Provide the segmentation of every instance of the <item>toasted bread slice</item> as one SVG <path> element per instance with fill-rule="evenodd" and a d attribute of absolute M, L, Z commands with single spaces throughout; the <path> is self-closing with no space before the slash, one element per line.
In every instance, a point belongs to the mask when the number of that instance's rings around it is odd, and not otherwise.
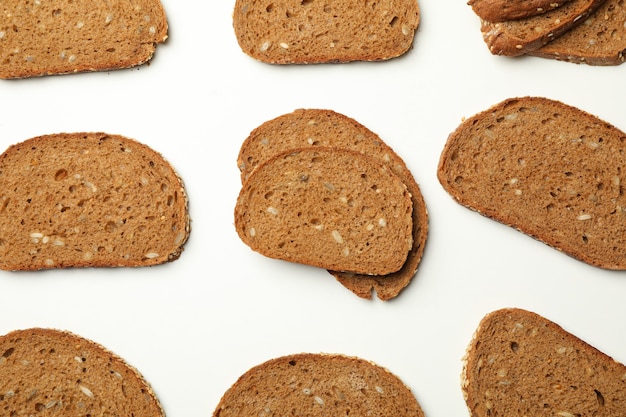
<path fill-rule="evenodd" d="M 542 14 L 557 8 L 571 0 L 561 0 L 557 1 L 551 0 L 469 0 L 468 3 L 476 14 L 482 19 L 491 22 L 500 22 L 527 18 Z"/>
<path fill-rule="evenodd" d="M 459 203 L 480 213 L 515 228 L 588 264 L 607 269 L 626 270 L 626 196 L 624 192 L 626 157 L 623 151 L 626 134 L 610 124 L 577 108 L 539 96 L 508 99 L 465 120 L 449 137 L 441 156 L 438 169 L 438 177 L 445 190 Z"/>
<path fill-rule="evenodd" d="M 605 0 L 607 1 L 582 23 L 548 44 L 538 49 L 527 53 L 530 55 L 575 63 L 601 66 L 622 64 L 625 60 L 626 46 L 626 4 L 620 0 Z"/>
<path fill-rule="evenodd" d="M 252 249 L 268 257 L 340 271 L 379 275 L 388 274 L 399 270 L 405 262 L 412 245 L 412 207 L 410 195 L 402 181 L 384 164 L 359 152 L 336 148 L 308 147 L 279 153 L 256 168 L 242 187 L 235 208 L 235 226 L 241 240 Z"/>
<path fill-rule="evenodd" d="M 165 415 L 159 401 L 151 387 L 142 375 L 120 357 L 94 342 L 69 332 L 52 329 L 32 328 L 23 330 L 17 330 L 0 337 L 0 408 L 3 416 L 14 416 L 55 415 L 67 417 L 98 416 L 126 416 L 161 417 Z"/>
<path fill-rule="evenodd" d="M 147 146 L 129 138 L 103 133 L 64 133 L 36 137 L 9 147 L 0 157 L 0 270 L 31 270 L 68 267 L 109 266 L 150 266 L 178 259 L 189 234 L 190 226 L 186 193 L 182 181 L 173 168 L 161 155 Z"/>
<path fill-rule="evenodd" d="M 626 394 L 625 385 L 626 367 L 567 331 L 555 323 L 533 312 L 515 308 L 492 311 L 482 319 L 467 350 L 462 377 L 462 389 L 471 417 L 518 416 L 619 416 L 626 410 Z"/>
<path fill-rule="evenodd" d="M 399 271 L 381 276 L 376 276 L 329 271 L 340 283 L 360 297 L 370 299 L 374 290 L 380 300 L 388 300 L 397 296 L 410 282 L 415 275 L 424 251 L 428 230 L 428 212 L 419 187 L 403 160 L 376 134 L 355 120 L 332 110 L 318 109 L 299 109 L 268 121 L 253 130 L 243 143 L 238 156 L 238 163 L 243 183 L 258 164 L 285 150 L 310 146 L 337 147 L 356 150 L 385 162 L 406 186 L 411 195 L 413 210 L 412 214 L 413 230 L 412 235 L 413 245 L 405 263 Z"/>
<path fill-rule="evenodd" d="M 165 12 L 159 0 L 138 0 L 131 2 L 120 0 L 102 1 L 75 0 L 70 2 L 35 1 L 26 3 L 18 1 L 3 2 L 0 12 L 4 18 L 0 22 L 0 78 L 18 78 L 89 71 L 99 71 L 133 67 L 144 63 L 152 58 L 157 44 L 164 42 L 167 37 L 168 27 Z"/>
<path fill-rule="evenodd" d="M 521 19 L 502 22 L 495 22 L 482 21 L 481 28 L 484 40 L 493 55 L 519 56 L 539 48 L 562 35 L 583 21 L 607 0 L 572 0 L 557 8 L 537 16 Z"/>
<path fill-rule="evenodd" d="M 397 57 L 407 52 L 412 46 L 420 17 L 419 8 L 417 0 L 397 0 L 367 1 L 348 0 L 340 2 L 323 2 L 308 0 L 281 0 L 277 1 L 257 0 L 237 0 L 234 8 L 233 21 L 235 35 L 242 50 L 251 57 L 263 62 L 275 64 L 297 64 L 360 61 L 380 61 Z"/>
<path fill-rule="evenodd" d="M 347 415 L 352 417 L 383 416 L 424 417 L 423 412 L 417 400 L 409 388 L 399 378 L 383 367 L 360 358 L 337 354 L 325 354 L 303 353 L 284 356 L 270 360 L 254 367 L 246 372 L 226 391 L 213 413 L 213 417 L 284 415 L 319 417 Z"/>

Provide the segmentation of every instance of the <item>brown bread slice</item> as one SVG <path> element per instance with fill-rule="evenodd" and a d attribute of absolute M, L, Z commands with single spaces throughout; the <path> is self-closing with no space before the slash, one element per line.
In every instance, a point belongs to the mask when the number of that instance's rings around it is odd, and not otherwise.
<path fill-rule="evenodd" d="M 584 63 L 590 65 L 618 65 L 624 62 L 626 50 L 626 3 L 622 0 L 606 0 L 606 2 L 582 23 L 558 38 L 543 47 L 528 53 L 531 55 L 544 58 L 548 58 L 580 64 Z"/>
<path fill-rule="evenodd" d="M 153 56 L 157 44 L 166 41 L 168 28 L 164 10 L 159 0 L 135 0 L 131 2 L 122 0 L 79 0 L 60 2 L 35 0 L 31 2 L 13 0 L 4 2 L 0 6 L 0 78 L 21 78 L 45 75 L 108 70 L 131 67 L 145 63 Z"/>
<path fill-rule="evenodd" d="M 492 55 L 519 56 L 539 48 L 562 35 L 585 20 L 590 14 L 606 0 L 572 0 L 555 9 L 533 17 L 503 22 L 495 22 L 482 21 L 481 26 L 483 37 Z"/>
<path fill-rule="evenodd" d="M 491 22 L 501 22 L 511 20 L 521 19 L 539 15 L 559 7 L 570 0 L 476 0 L 469 0 L 468 3 L 476 14 L 482 19 Z"/>
<path fill-rule="evenodd" d="M 471 417 L 540 416 L 575 417 L 580 416 L 622 416 L 626 407 L 626 367 L 549 320 L 535 313 L 520 309 L 511 308 L 494 311 L 485 316 L 480 323 L 468 348 L 464 363 L 462 389 Z"/>
<path fill-rule="evenodd" d="M 428 212 L 419 187 L 403 160 L 376 134 L 355 120 L 332 110 L 320 109 L 298 109 L 291 113 L 285 114 L 266 122 L 254 129 L 242 144 L 237 160 L 243 183 L 258 164 L 285 150 L 310 146 L 336 147 L 356 150 L 385 162 L 406 186 L 411 195 L 413 208 L 412 215 L 413 229 L 412 234 L 413 244 L 405 263 L 399 271 L 381 276 L 375 276 L 329 271 L 340 283 L 360 297 L 370 299 L 373 289 L 380 300 L 388 300 L 397 296 L 410 282 L 415 275 L 424 252 L 428 231 Z"/>
<path fill-rule="evenodd" d="M 560 102 L 540 97 L 521 97 L 508 99 L 466 120 L 450 135 L 441 155 L 437 175 L 443 187 L 457 202 L 486 216 L 515 228 L 579 260 L 598 267 L 617 270 L 626 270 L 626 196 L 624 192 L 626 161 L 624 150 L 626 134 L 610 124 L 581 110 Z"/>
<path fill-rule="evenodd" d="M 380 1 L 362 0 L 347 0 L 340 2 L 324 2 L 308 0 L 237 0 L 234 8 L 233 23 L 235 34 L 241 49 L 250 56 L 260 61 L 275 64 L 295 64 L 361 61 L 374 61 L 387 60 L 401 55 L 408 51 L 412 45 L 420 18 L 419 8 L 417 0 L 385 0 Z"/>
<path fill-rule="evenodd" d="M 411 199 L 405 185 L 387 166 L 358 152 L 335 148 L 309 148 L 290 150 L 276 155 L 257 167 L 242 187 L 235 208 L 235 226 L 241 240 L 252 249 L 268 257 L 332 270 L 381 275 L 399 270 L 405 262 L 412 243 Z"/>
<path fill-rule="evenodd" d="M 324 354 L 303 353 L 284 356 L 270 360 L 252 368 L 242 375 L 225 393 L 213 413 L 213 417 L 235 417 L 281 415 L 319 417 L 348 415 L 352 417 L 383 416 L 424 417 L 423 412 L 417 400 L 409 388 L 399 378 L 383 367 L 360 358 L 337 354 Z"/>
<path fill-rule="evenodd" d="M 165 415 L 157 397 L 143 376 L 120 357 L 94 342 L 69 332 L 52 329 L 34 328 L 14 331 L 0 337 L 0 415 L 5 416 L 56 416 L 73 417 L 96 416 L 128 416 L 161 417 Z"/>
<path fill-rule="evenodd" d="M 0 270 L 32 270 L 49 268 L 103 266 L 150 266 L 178 259 L 189 234 L 190 226 L 186 194 L 182 181 L 168 162 L 158 153 L 147 146 L 129 138 L 103 133 L 63 133 L 36 137 L 9 147 L 0 157 Z"/>

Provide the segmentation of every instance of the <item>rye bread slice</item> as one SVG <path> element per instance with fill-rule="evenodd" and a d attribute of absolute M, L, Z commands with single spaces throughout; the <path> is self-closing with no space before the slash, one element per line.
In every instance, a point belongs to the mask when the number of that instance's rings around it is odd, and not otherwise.
<path fill-rule="evenodd" d="M 128 416 L 161 417 L 165 415 L 159 401 L 151 387 L 142 375 L 120 357 L 95 342 L 71 333 L 54 329 L 33 328 L 22 330 L 17 330 L 0 337 L 0 413 L 4 416 L 57 416 L 72 417 L 95 416 Z"/>
<path fill-rule="evenodd" d="M 324 2 L 308 0 L 237 0 L 234 9 L 233 24 L 236 37 L 242 51 L 258 61 L 274 64 L 336 63 L 354 61 L 378 61 L 391 59 L 404 54 L 411 48 L 420 18 L 419 8 L 417 0 L 389 0 L 375 1 L 347 0 L 340 2 Z"/>
<path fill-rule="evenodd" d="M 293 112 L 282 115 L 266 122 L 254 129 L 242 144 L 237 160 L 243 184 L 254 168 L 260 163 L 285 150 L 310 146 L 335 147 L 355 150 L 385 162 L 389 167 L 402 181 L 410 192 L 413 208 L 412 215 L 413 229 L 412 233 L 413 245 L 402 268 L 396 272 L 380 276 L 376 276 L 329 271 L 340 283 L 360 297 L 370 299 L 374 290 L 379 299 L 388 300 L 397 296 L 410 282 L 415 275 L 424 252 L 428 231 L 428 212 L 419 187 L 402 158 L 376 134 L 352 118 L 331 110 L 321 109 L 298 109 Z"/>
<path fill-rule="evenodd" d="M 242 187 L 235 208 L 235 227 L 242 241 L 252 249 L 268 257 L 334 270 L 379 275 L 395 272 L 402 267 L 412 246 L 412 208 L 410 195 L 402 181 L 385 165 L 356 151 L 335 148 L 309 147 L 279 153 L 256 168 Z"/>
<path fill-rule="evenodd" d="M 491 22 L 500 22 L 526 18 L 542 14 L 559 7 L 570 0 L 561 0 L 557 1 L 553 0 L 469 0 L 467 4 L 471 6 L 474 12 L 482 19 Z"/>
<path fill-rule="evenodd" d="M 150 266 L 178 259 L 189 234 L 190 226 L 186 193 L 182 181 L 173 168 L 159 153 L 133 139 L 104 133 L 63 133 L 36 137 L 11 146 L 0 157 L 0 270 L 31 270 L 68 267 Z"/>
<path fill-rule="evenodd" d="M 626 134 L 610 124 L 577 108 L 552 100 L 540 97 L 509 98 L 467 119 L 450 135 L 441 155 L 438 168 L 438 177 L 444 189 L 459 203 L 486 216 L 515 228 L 585 263 L 607 269 L 626 270 L 626 197 L 624 190 L 626 167 L 625 143 Z"/>
<path fill-rule="evenodd" d="M 493 55 L 519 56 L 542 47 L 552 40 L 557 38 L 585 20 L 595 10 L 607 0 L 572 0 L 557 8 L 537 16 L 521 19 L 502 22 L 495 22 L 481 21 L 481 30 L 484 40 Z"/>
<path fill-rule="evenodd" d="M 618 65 L 624 62 L 626 50 L 626 4 L 621 0 L 605 0 L 607 1 L 582 23 L 548 44 L 534 51 L 527 53 L 530 55 L 575 63 L 601 66 L 612 65 Z"/>
<path fill-rule="evenodd" d="M 7 1 L 0 4 L 0 78 L 21 78 L 46 75 L 109 70 L 133 67 L 144 63 L 151 59 L 158 44 L 166 41 L 168 28 L 165 12 L 159 0 L 139 0 L 131 2 L 120 0 L 76 0 L 68 2 L 60 2 L 36 0 L 31 2 Z"/>
<path fill-rule="evenodd" d="M 300 353 L 281 357 L 267 361 L 248 370 L 226 391 L 213 413 L 213 417 L 228 417 L 283 415 L 319 417 L 348 415 L 352 417 L 385 416 L 424 417 L 423 410 L 410 389 L 395 375 L 388 370 L 370 361 L 340 354 L 326 354 Z"/>
<path fill-rule="evenodd" d="M 482 319 L 468 348 L 464 362 L 462 389 L 471 417 L 530 416 L 552 416 L 565 417 L 588 416 L 622 416 L 626 407 L 626 367 L 551 321 L 533 312 L 514 308 L 493 311 Z"/>

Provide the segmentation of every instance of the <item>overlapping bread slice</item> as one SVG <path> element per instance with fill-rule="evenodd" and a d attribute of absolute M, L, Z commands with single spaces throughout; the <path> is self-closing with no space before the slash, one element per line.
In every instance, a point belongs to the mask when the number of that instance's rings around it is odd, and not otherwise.
<path fill-rule="evenodd" d="M 3 1 L 0 7 L 0 78 L 21 78 L 45 75 L 107 70 L 131 67 L 142 64 L 151 59 L 158 44 L 166 41 L 168 28 L 165 12 L 159 0 L 77 0 L 65 2 L 41 1 L 21 2 L 23 1 Z"/>
<path fill-rule="evenodd" d="M 307 416 L 349 416 L 353 417 L 386 416 L 423 417 L 424 413 L 412 392 L 399 378 L 383 367 L 360 358 L 337 354 L 325 354 L 303 353 L 284 356 L 270 360 L 254 367 L 246 372 L 226 391 L 213 413 L 213 417 L 232 417 L 282 415 Z"/>
<path fill-rule="evenodd" d="M 57 416 L 72 417 L 95 416 L 128 416 L 161 417 L 165 415 L 158 399 L 149 384 L 139 372 L 120 357 L 94 342 L 69 332 L 52 329 L 32 328 L 13 331 L 0 337 L 0 413 L 4 416 Z"/>
<path fill-rule="evenodd" d="M 411 48 L 420 19 L 420 12 L 417 0 L 345 0 L 341 2 L 327 2 L 307 0 L 236 0 L 233 16 L 233 24 L 236 37 L 241 49 L 250 56 L 262 62 L 277 64 L 333 63 L 355 61 L 375 61 L 386 60 L 397 57 L 405 53 Z"/>
<path fill-rule="evenodd" d="M 242 241 L 252 249 L 268 257 L 340 271 L 349 271 L 364 274 L 387 274 L 399 270 L 405 262 L 412 243 L 411 198 L 403 182 L 384 164 L 355 151 L 337 148 L 308 147 L 285 151 L 270 158 L 256 168 L 242 186 L 235 208 L 235 227 Z"/>
<path fill-rule="evenodd" d="M 462 389 L 471 417 L 520 416 L 621 416 L 626 408 L 626 367 L 546 318 L 532 312 L 516 308 L 506 308 L 489 313 L 481 321 L 467 350 L 462 377 Z"/>
<path fill-rule="evenodd" d="M 483 38 L 492 54 L 510 56 L 519 56 L 540 48 L 581 23 L 607 0 L 571 0 L 547 12 L 527 18 L 497 22 L 481 21 L 481 30 Z"/>
<path fill-rule="evenodd" d="M 373 289 L 380 299 L 387 300 L 395 297 L 408 285 L 416 273 L 424 251 L 428 232 L 428 215 L 426 206 L 419 187 L 403 160 L 376 134 L 352 118 L 331 110 L 323 109 L 298 109 L 293 112 L 282 115 L 266 122 L 254 129 L 242 144 L 238 157 L 238 165 L 241 172 L 241 179 L 243 184 L 252 171 L 263 161 L 284 150 L 309 146 L 335 147 L 352 149 L 383 161 L 402 181 L 410 192 L 413 207 L 412 218 L 413 227 L 412 234 L 413 243 L 405 263 L 399 271 L 381 276 L 330 271 L 340 283 L 362 298 L 371 298 Z"/>
<path fill-rule="evenodd" d="M 542 97 L 522 97 L 507 99 L 465 120 L 451 133 L 441 154 L 438 169 L 438 178 L 444 189 L 460 204 L 527 234 L 583 262 L 602 268 L 617 270 L 626 270 L 626 195 L 623 191 L 626 171 L 626 156 L 624 152 L 625 133 L 609 123 L 575 107 Z"/>
<path fill-rule="evenodd" d="M 67 267 L 109 266 L 150 266 L 178 259 L 190 232 L 190 223 L 186 192 L 182 181 L 171 165 L 159 153 L 138 141 L 121 136 L 102 133 L 62 133 L 36 137 L 11 146 L 0 157 L 0 270 L 32 270 Z"/>
<path fill-rule="evenodd" d="M 626 50 L 626 3 L 621 0 L 606 0 L 604 4 L 580 24 L 546 45 L 536 50 L 528 52 L 529 55 L 571 62 L 579 64 L 584 63 L 590 65 L 618 65 L 624 62 Z"/>
<path fill-rule="evenodd" d="M 521 19 L 539 15 L 559 7 L 570 0 L 559 0 L 561 1 L 550 0 L 469 0 L 467 4 L 471 6 L 473 10 L 481 19 L 491 22 L 500 22 Z"/>

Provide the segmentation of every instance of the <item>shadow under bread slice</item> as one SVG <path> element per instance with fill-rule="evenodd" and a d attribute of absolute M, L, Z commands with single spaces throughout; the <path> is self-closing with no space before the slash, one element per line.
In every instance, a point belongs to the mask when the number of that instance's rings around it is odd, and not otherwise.
<path fill-rule="evenodd" d="M 402 181 L 410 192 L 413 208 L 412 216 L 413 228 L 412 234 L 413 244 L 405 263 L 399 271 L 381 276 L 328 271 L 343 285 L 362 298 L 371 298 L 373 290 L 381 300 L 388 300 L 395 297 L 408 285 L 415 275 L 424 252 L 428 231 L 428 213 L 424 199 L 417 183 L 401 157 L 376 134 L 355 120 L 337 112 L 325 109 L 298 109 L 293 112 L 279 116 L 262 124 L 253 130 L 241 145 L 237 161 L 243 184 L 257 165 L 276 154 L 291 149 L 305 147 L 334 147 L 354 150 L 383 161 Z"/>

